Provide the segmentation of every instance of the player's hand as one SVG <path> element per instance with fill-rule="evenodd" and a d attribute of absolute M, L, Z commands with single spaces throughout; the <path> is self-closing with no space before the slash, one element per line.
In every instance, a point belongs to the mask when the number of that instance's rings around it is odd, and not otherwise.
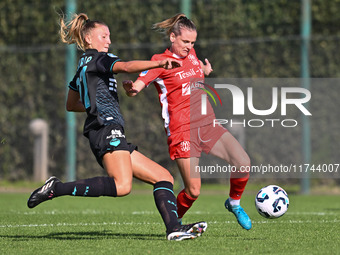
<path fill-rule="evenodd" d="M 211 65 L 208 59 L 206 57 L 205 62 L 205 64 L 202 63 L 204 62 L 201 62 L 202 68 L 205 75 L 208 76 L 213 70 Z"/>
<path fill-rule="evenodd" d="M 126 80 L 122 82 L 123 86 L 123 87 L 125 90 L 127 94 L 138 93 L 138 91 L 136 91 L 133 87 L 133 81 L 129 80 Z"/>
<path fill-rule="evenodd" d="M 182 66 L 182 62 L 180 61 L 175 60 L 170 58 L 166 58 L 168 59 L 165 59 L 161 61 L 160 62 L 160 67 L 163 67 L 165 69 L 172 69 L 177 68 L 181 66 Z"/>

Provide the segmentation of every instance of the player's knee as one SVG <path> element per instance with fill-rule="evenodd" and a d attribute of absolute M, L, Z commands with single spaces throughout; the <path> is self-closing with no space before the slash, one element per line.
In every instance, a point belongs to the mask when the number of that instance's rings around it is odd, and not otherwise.
<path fill-rule="evenodd" d="M 130 194 L 132 187 L 132 182 L 122 182 L 120 183 L 116 183 L 117 195 L 118 196 L 125 196 L 129 194 Z"/>
<path fill-rule="evenodd" d="M 251 161 L 248 155 L 244 155 L 244 156 L 239 158 L 235 164 L 235 165 L 239 170 L 242 166 L 242 169 L 248 169 L 251 165 Z"/>
<path fill-rule="evenodd" d="M 174 183 L 174 179 L 172 175 L 168 172 L 164 173 L 161 177 L 159 181 L 167 181 L 173 184 Z"/>
<path fill-rule="evenodd" d="M 242 166 L 246 167 L 250 167 L 251 165 L 251 161 L 249 157 L 248 157 L 244 159 L 243 159 L 241 163 Z"/>
<path fill-rule="evenodd" d="M 200 194 L 200 186 L 192 186 L 187 189 L 186 190 L 186 191 L 188 194 L 189 195 L 193 198 L 198 198 L 198 197 Z"/>

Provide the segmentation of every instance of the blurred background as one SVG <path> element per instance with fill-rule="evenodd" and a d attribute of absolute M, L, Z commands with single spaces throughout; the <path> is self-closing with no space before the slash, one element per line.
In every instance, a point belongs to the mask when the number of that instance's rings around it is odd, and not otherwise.
<path fill-rule="evenodd" d="M 67 86 L 74 73 L 78 58 L 82 52 L 60 42 L 58 31 L 59 14 L 86 13 L 90 19 L 104 21 L 110 28 L 112 45 L 110 51 L 125 61 L 136 59 L 150 59 L 153 54 L 163 52 L 168 45 L 168 39 L 150 28 L 153 24 L 181 12 L 186 13 L 197 25 L 198 37 L 195 47 L 199 59 L 209 58 L 214 70 L 210 77 L 253 78 L 340 78 L 339 42 L 340 38 L 340 0 L 265 0 L 261 1 L 253 0 L 116 0 L 97 1 L 57 0 L 0 0 L 0 181 L 34 180 L 34 153 L 36 134 L 32 133 L 31 121 L 37 118 L 45 120 L 49 126 L 48 136 L 47 161 L 48 175 L 56 175 L 65 181 L 105 174 L 94 158 L 82 131 L 85 114 L 69 114 L 64 110 Z M 307 138 L 303 138 L 303 128 L 298 128 L 295 133 L 280 137 L 279 150 L 284 151 L 288 162 L 339 163 L 339 147 L 340 133 L 338 117 L 340 112 L 339 104 L 340 86 L 311 87 L 312 96 L 311 105 L 313 111 L 322 111 L 317 115 L 325 118 L 309 120 Z M 156 90 L 150 87 L 135 98 L 128 98 L 119 86 L 121 108 L 126 121 L 126 132 L 130 142 L 138 145 L 140 151 L 168 169 L 177 177 L 177 167 L 169 158 Z M 253 129 L 246 129 L 246 139 L 244 145 L 255 166 L 264 163 L 269 158 L 280 164 L 277 152 L 266 140 L 272 131 L 262 131 L 261 136 L 252 135 Z M 311 185 L 339 185 L 339 174 L 333 178 L 313 178 Z M 116 76 L 119 84 L 126 79 L 137 79 L 137 74 L 130 75 L 120 74 Z M 321 104 L 313 106 L 313 96 L 320 97 Z M 291 183 L 300 183 L 300 178 L 284 180 Z M 225 182 L 220 179 L 210 179 L 203 182 Z"/>

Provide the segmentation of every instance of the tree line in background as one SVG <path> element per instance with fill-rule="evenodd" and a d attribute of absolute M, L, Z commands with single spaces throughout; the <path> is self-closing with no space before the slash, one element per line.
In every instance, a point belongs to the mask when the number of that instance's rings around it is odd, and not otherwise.
<path fill-rule="evenodd" d="M 35 118 L 45 119 L 50 126 L 49 141 L 49 173 L 65 177 L 65 148 L 66 144 L 65 103 L 67 82 L 65 77 L 66 46 L 60 42 L 58 32 L 58 14 L 65 13 L 65 1 L 61 0 L 44 1 L 5 0 L 0 2 L 0 78 L 0 179 L 16 180 L 32 178 L 33 164 L 33 137 L 28 127 L 31 120 Z M 212 78 L 288 78 L 300 76 L 300 28 L 301 2 L 284 0 L 267 1 L 243 0 L 197 0 L 192 2 L 191 17 L 198 27 L 198 37 L 195 49 L 200 59 L 208 58 L 213 66 Z M 162 52 L 168 44 L 167 38 L 151 29 L 152 24 L 163 20 L 180 12 L 180 0 L 156 0 L 136 1 L 111 0 L 100 3 L 96 1 L 77 1 L 77 13 L 84 12 L 93 20 L 98 19 L 107 23 L 110 29 L 112 43 L 110 51 L 124 60 L 143 59 L 150 59 L 153 54 Z M 121 107 L 126 121 L 126 133 L 131 142 L 138 145 L 140 151 L 176 174 L 176 166 L 169 158 L 156 90 L 151 86 L 135 98 L 127 98 L 119 86 Z M 338 78 L 340 74 L 338 53 L 340 36 L 339 25 L 340 0 L 312 0 L 312 36 L 310 44 L 310 73 L 312 78 Z M 340 87 L 333 86 L 315 86 L 310 89 L 313 96 L 310 106 L 313 114 L 311 121 L 312 162 L 321 162 L 338 163 L 339 155 L 339 105 Z M 255 165 L 270 161 L 277 164 L 284 162 L 301 162 L 301 126 L 287 132 L 282 130 L 246 128 L 246 149 Z M 86 140 L 82 135 L 82 128 L 85 114 L 77 114 L 77 176 L 86 177 L 104 173 L 93 157 Z M 121 74 L 117 75 L 118 85 L 125 79 L 137 79 L 137 74 L 130 75 Z M 268 97 L 268 90 L 259 89 L 258 97 Z"/>

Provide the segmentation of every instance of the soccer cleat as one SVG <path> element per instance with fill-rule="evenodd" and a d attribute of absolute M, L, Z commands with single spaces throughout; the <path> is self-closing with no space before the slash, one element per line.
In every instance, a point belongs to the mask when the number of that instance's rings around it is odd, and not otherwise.
<path fill-rule="evenodd" d="M 207 223 L 205 222 L 199 222 L 195 223 L 186 225 L 181 225 L 176 228 L 171 232 L 167 233 L 167 238 L 168 240 L 181 241 L 187 239 L 192 239 L 196 238 L 200 236 L 206 231 L 207 227 Z"/>
<path fill-rule="evenodd" d="M 53 176 L 46 180 L 45 184 L 41 187 L 32 192 L 32 193 L 30 197 L 27 202 L 27 206 L 30 208 L 33 208 L 39 204 L 45 201 L 50 200 L 54 197 L 54 190 L 56 183 L 62 182 L 59 179 Z"/>
<path fill-rule="evenodd" d="M 252 225 L 251 221 L 249 217 L 244 210 L 240 205 L 232 206 L 231 205 L 229 201 L 229 199 L 228 198 L 225 202 L 225 208 L 229 211 L 233 213 L 236 217 L 238 222 L 244 229 L 249 230 L 251 229 Z"/>

